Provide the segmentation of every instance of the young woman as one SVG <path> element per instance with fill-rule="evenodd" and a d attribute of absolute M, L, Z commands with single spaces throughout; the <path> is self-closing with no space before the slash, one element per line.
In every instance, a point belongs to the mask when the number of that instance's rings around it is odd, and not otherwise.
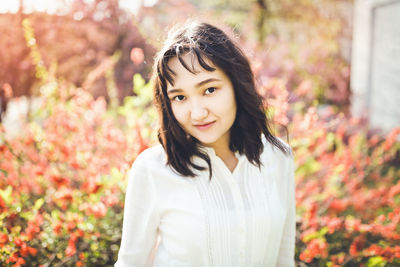
<path fill-rule="evenodd" d="M 210 266 L 224 267 L 245 266 L 294 266 L 295 226 L 295 202 L 294 165 L 290 147 L 280 139 L 271 134 L 261 98 L 256 92 L 253 75 L 248 61 L 238 46 L 220 29 L 205 23 L 191 23 L 171 31 L 163 49 L 157 55 L 154 67 L 154 99 L 159 112 L 160 121 L 159 138 L 160 144 L 144 151 L 138 156 L 129 173 L 129 181 L 126 195 L 122 239 L 116 267 L 137 266 L 205 267 Z"/>

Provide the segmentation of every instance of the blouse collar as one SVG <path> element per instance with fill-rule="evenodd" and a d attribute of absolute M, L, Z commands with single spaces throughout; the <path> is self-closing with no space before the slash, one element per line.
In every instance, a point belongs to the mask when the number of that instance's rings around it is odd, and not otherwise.
<path fill-rule="evenodd" d="M 207 153 L 207 154 L 210 158 L 214 158 L 218 157 L 215 152 L 215 151 L 212 147 L 206 146 L 199 144 L 199 146 L 200 150 L 201 150 Z M 240 154 L 237 150 L 235 153 L 236 158 L 240 161 L 239 162 L 246 158 L 244 154 Z"/>

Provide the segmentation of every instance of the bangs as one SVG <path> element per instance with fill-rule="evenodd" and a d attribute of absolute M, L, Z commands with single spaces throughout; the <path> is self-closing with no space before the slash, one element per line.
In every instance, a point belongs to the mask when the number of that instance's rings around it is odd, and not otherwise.
<path fill-rule="evenodd" d="M 189 46 L 185 47 L 179 44 L 167 50 L 162 56 L 157 67 L 158 75 L 158 79 L 160 80 L 164 90 L 166 90 L 167 82 L 174 86 L 174 79 L 176 74 L 168 65 L 169 60 L 175 57 L 177 57 L 182 66 L 192 74 L 196 74 L 197 73 L 194 67 L 194 62 L 196 59 L 202 68 L 208 71 L 215 71 L 216 69 L 206 62 L 205 58 L 212 62 L 215 66 L 215 64 L 210 58 L 204 50 L 197 47 L 191 47 Z M 182 58 L 187 54 L 192 54 L 190 67 Z"/>

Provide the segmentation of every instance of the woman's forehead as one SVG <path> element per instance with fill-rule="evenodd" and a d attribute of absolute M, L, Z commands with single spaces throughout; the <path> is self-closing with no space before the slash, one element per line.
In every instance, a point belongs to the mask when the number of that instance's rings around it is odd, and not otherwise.
<path fill-rule="evenodd" d="M 215 64 L 208 58 L 206 56 L 202 56 L 200 60 L 204 61 L 207 67 L 215 70 L 208 70 L 203 67 L 200 63 L 196 55 L 191 53 L 187 53 L 180 57 L 182 61 L 186 64 L 187 68 L 183 65 L 177 56 L 170 59 L 167 64 L 169 69 L 174 72 L 173 77 L 172 76 L 174 84 L 176 80 L 182 78 L 183 76 L 187 77 L 188 76 L 194 76 L 192 77 L 207 75 L 214 75 L 227 77 L 224 71 Z"/>
<path fill-rule="evenodd" d="M 204 57 L 204 61 L 211 67 L 215 68 L 215 71 L 209 71 L 203 68 L 198 61 L 197 57 L 187 54 L 181 57 L 186 64 L 194 73 L 190 72 L 189 70 L 184 67 L 177 57 L 171 58 L 168 62 L 168 66 L 175 74 L 173 78 L 174 84 L 172 85 L 168 83 L 168 88 L 175 87 L 180 87 L 180 84 L 184 83 L 184 85 L 190 84 L 194 84 L 198 82 L 198 80 L 204 79 L 206 77 L 208 78 L 212 76 L 221 80 L 225 80 L 227 78 L 223 71 L 212 63 L 212 61 Z"/>
<path fill-rule="evenodd" d="M 192 71 L 196 73 L 198 72 L 205 71 L 205 69 L 201 66 L 197 57 L 194 53 L 190 52 L 180 56 L 181 60 L 189 67 L 190 71 Z M 184 70 L 188 71 L 178 58 L 178 56 L 176 56 L 168 60 L 168 67 L 172 69 L 173 71 L 177 73 Z M 201 58 L 207 65 L 211 67 L 216 68 L 215 64 L 209 59 L 205 56 L 201 56 Z"/>

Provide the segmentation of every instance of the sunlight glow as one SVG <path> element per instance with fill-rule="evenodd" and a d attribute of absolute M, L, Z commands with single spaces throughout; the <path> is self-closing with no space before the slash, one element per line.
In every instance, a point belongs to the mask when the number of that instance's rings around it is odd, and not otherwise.
<path fill-rule="evenodd" d="M 16 13 L 18 11 L 19 5 L 19 1 L 15 0 L 10 0 L 12 1 L 2 1 L 2 3 L 0 3 L 0 13 Z"/>
<path fill-rule="evenodd" d="M 61 10 L 65 9 L 75 1 L 73 0 L 23 0 L 24 9 L 24 13 L 31 13 L 35 11 L 42 12 L 46 12 L 50 14 L 55 14 Z M 120 7 L 132 13 L 136 14 L 142 2 L 143 2 L 144 6 L 151 6 L 155 4 L 159 0 L 119 0 Z M 14 13 L 18 12 L 19 6 L 19 0 L 0 0 L 0 13 Z M 89 3 L 93 2 L 95 0 L 83 0 L 84 2 Z"/>

